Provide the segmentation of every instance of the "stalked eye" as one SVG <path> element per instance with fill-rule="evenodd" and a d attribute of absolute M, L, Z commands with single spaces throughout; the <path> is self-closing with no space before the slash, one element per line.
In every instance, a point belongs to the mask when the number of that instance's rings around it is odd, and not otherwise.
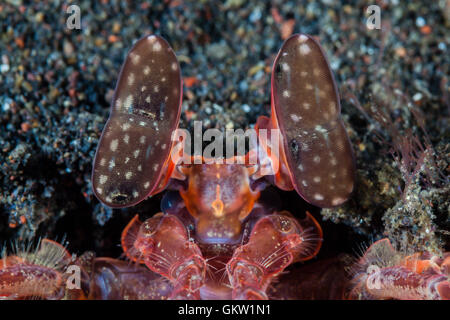
<path fill-rule="evenodd" d="M 354 183 L 355 168 L 352 150 L 342 121 L 340 117 L 340 102 L 335 82 L 322 48 L 315 40 L 304 34 L 291 36 L 281 48 L 275 61 L 272 82 L 273 112 L 276 118 L 276 122 L 283 136 L 283 146 L 292 183 L 297 191 L 306 201 L 321 207 L 330 207 L 339 205 L 346 201 L 353 189 Z"/>
<path fill-rule="evenodd" d="M 172 49 L 164 39 L 153 35 L 141 39 L 135 44 L 128 54 L 122 67 L 116 87 L 109 118 L 104 128 L 97 150 L 93 168 L 92 180 L 94 193 L 100 201 L 111 207 L 124 207 L 133 205 L 143 200 L 155 190 L 164 172 L 172 146 L 171 135 L 178 125 L 180 114 L 182 91 L 181 73 L 177 59 Z"/>

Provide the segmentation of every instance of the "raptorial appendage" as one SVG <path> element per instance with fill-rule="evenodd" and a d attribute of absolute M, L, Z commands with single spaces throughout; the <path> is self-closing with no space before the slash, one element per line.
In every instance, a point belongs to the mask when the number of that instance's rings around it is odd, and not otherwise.
<path fill-rule="evenodd" d="M 290 264 L 296 261 L 305 261 L 315 256 L 321 247 L 322 237 L 322 231 L 316 220 L 308 212 L 306 218 L 299 223 L 289 213 L 281 213 L 267 216 L 259 220 L 252 230 L 248 243 L 237 248 L 226 267 L 233 291 L 232 299 L 267 299 L 266 290 L 271 281 Z"/>
<path fill-rule="evenodd" d="M 130 259 L 144 264 L 151 270 L 167 278 L 172 284 L 174 288 L 170 296 L 173 299 L 199 299 L 199 290 L 205 281 L 206 267 L 206 262 L 198 246 L 189 239 L 185 226 L 181 223 L 179 219 L 172 215 L 166 215 L 160 213 L 142 223 L 139 221 L 137 216 L 131 221 L 122 234 L 122 246 L 127 255 Z"/>

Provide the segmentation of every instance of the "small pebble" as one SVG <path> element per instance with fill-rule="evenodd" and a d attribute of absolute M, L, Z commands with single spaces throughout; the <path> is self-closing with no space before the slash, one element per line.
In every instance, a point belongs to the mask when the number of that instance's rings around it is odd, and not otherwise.
<path fill-rule="evenodd" d="M 249 105 L 248 104 L 244 104 L 243 106 L 242 104 L 242 108 L 245 113 L 247 113 L 251 111 L 251 109 Z"/>
<path fill-rule="evenodd" d="M 422 17 L 417 17 L 416 20 L 416 26 L 421 27 L 423 27 L 426 23 L 425 19 Z"/>
<path fill-rule="evenodd" d="M 420 101 L 422 98 L 423 97 L 421 93 L 416 93 L 415 95 L 414 93 L 413 100 L 416 101 Z"/>

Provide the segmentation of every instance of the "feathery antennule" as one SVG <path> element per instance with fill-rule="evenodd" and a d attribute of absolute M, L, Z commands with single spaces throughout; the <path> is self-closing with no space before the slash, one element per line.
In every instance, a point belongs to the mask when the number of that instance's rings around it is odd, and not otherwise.
<path fill-rule="evenodd" d="M 399 299 L 446 299 L 448 295 L 445 288 L 449 287 L 448 276 L 442 266 L 442 259 L 434 256 L 430 253 L 416 253 L 411 255 L 407 255 L 394 249 L 388 238 L 384 238 L 373 243 L 364 254 L 350 269 L 349 273 L 352 279 L 350 285 L 348 296 L 353 299 L 386 299 L 390 298 Z"/>
<path fill-rule="evenodd" d="M 5 244 L 2 249 L 2 262 L 5 263 L 8 258 L 10 262 L 13 256 L 15 259 L 27 264 L 33 264 L 61 270 L 72 260 L 72 257 L 66 249 L 68 243 L 65 243 L 65 238 L 62 238 L 61 242 L 66 244 L 62 245 L 56 241 L 44 238 L 39 238 L 36 242 L 32 240 L 15 240 L 11 242 L 9 251 Z"/>
<path fill-rule="evenodd" d="M 3 249 L 2 262 L 0 270 L 0 296 L 12 299 L 22 298 L 33 299 L 58 299 L 63 297 L 65 291 L 63 285 L 64 277 L 63 273 L 65 268 L 71 261 L 71 257 L 65 247 L 54 241 L 47 239 L 39 239 L 36 246 L 31 240 L 20 241 L 16 241 L 11 244 L 12 255 L 8 255 L 5 246 Z"/>
<path fill-rule="evenodd" d="M 374 242 L 369 246 L 362 244 L 360 245 L 357 253 L 358 257 L 355 259 L 354 263 L 347 267 L 347 271 L 350 276 L 355 279 L 359 277 L 363 274 L 367 273 L 369 268 L 384 268 L 394 266 L 399 264 L 403 256 L 395 250 L 390 243 L 389 239 L 385 238 Z"/>
<path fill-rule="evenodd" d="M 358 247 L 358 258 L 355 258 L 355 262 L 346 268 L 348 273 L 351 278 L 350 291 L 350 295 L 359 299 L 370 299 L 374 298 L 366 288 L 366 282 L 371 272 L 375 272 L 379 269 L 393 266 L 399 263 L 401 259 L 399 255 L 392 246 L 389 239 L 385 238 L 374 242 L 369 246 L 362 244 Z"/>

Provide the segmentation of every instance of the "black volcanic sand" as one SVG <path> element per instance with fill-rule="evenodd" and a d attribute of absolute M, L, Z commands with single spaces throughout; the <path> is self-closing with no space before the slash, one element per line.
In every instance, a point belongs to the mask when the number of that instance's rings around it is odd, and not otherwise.
<path fill-rule="evenodd" d="M 258 115 L 270 113 L 270 67 L 283 42 L 282 31 L 288 36 L 291 25 L 294 33 L 301 32 L 316 36 L 326 51 L 341 93 L 342 115 L 355 152 L 358 170 L 355 196 L 341 208 L 323 210 L 307 205 L 295 192 L 268 191 L 269 198 L 277 198 L 299 218 L 307 208 L 321 221 L 324 228 L 324 246 L 318 258 L 343 252 L 354 253 L 361 246 L 387 235 L 397 248 L 405 250 L 449 250 L 449 87 L 450 5 L 448 1 L 392 1 L 382 7 L 382 30 L 370 30 L 366 27 L 365 7 L 374 1 L 352 1 L 345 5 L 332 1 L 277 1 L 229 0 L 220 5 L 199 1 L 170 1 L 142 4 L 120 1 L 77 1 L 81 8 L 81 30 L 66 29 L 66 5 L 55 5 L 53 1 L 8 0 L 0 5 L 0 239 L 4 241 L 40 236 L 56 239 L 67 238 L 69 251 L 77 253 L 92 249 L 99 255 L 120 257 L 120 233 L 130 219 L 138 212 L 144 219 L 159 211 L 161 195 L 153 196 L 132 209 L 114 210 L 103 207 L 93 195 L 90 180 L 93 159 L 100 134 L 108 116 L 110 103 L 120 67 L 129 49 L 137 39 L 149 34 L 160 34 L 172 45 L 179 59 L 186 82 L 180 126 L 190 128 L 194 120 L 203 120 L 204 128 L 247 128 L 254 124 Z M 404 153 L 395 160 L 389 150 L 407 151 L 408 142 L 415 141 L 415 157 Z M 407 137 L 401 144 L 400 137 Z"/>

